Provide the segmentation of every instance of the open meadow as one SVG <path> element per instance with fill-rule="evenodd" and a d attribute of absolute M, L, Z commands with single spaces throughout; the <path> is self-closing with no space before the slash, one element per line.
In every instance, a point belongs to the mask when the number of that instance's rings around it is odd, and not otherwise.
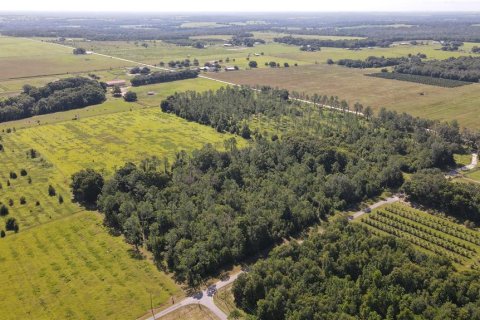
<path fill-rule="evenodd" d="M 189 122 L 173 115 L 162 113 L 159 107 L 144 109 L 81 119 L 76 121 L 65 122 L 17 131 L 18 139 L 37 150 L 56 166 L 57 170 L 67 177 L 79 170 L 86 168 L 92 168 L 110 173 L 116 167 L 120 167 L 126 162 L 138 162 L 146 157 L 153 156 L 173 158 L 178 151 L 185 150 L 189 151 L 200 147 L 209 142 L 216 147 L 223 148 L 223 141 L 234 136 L 227 134 L 220 134 L 212 128 Z M 242 140 L 238 141 L 242 146 Z"/>
<path fill-rule="evenodd" d="M 74 55 L 71 48 L 29 39 L 8 37 L 0 36 L 0 71 L 0 80 L 17 79 L 22 78 L 54 75 L 99 70 L 107 70 L 132 64 L 127 62 L 95 55 Z"/>

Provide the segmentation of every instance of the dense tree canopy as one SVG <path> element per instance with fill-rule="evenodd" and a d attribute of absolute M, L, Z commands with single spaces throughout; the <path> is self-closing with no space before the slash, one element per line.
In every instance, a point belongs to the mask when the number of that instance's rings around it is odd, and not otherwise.
<path fill-rule="evenodd" d="M 409 199 L 417 203 L 425 205 L 427 207 L 436 209 L 447 212 L 449 214 L 462 220 L 469 220 L 480 224 L 480 187 L 474 184 L 459 183 L 446 180 L 443 173 L 437 170 L 425 170 L 412 175 L 412 179 L 406 182 L 403 188 L 408 196 Z"/>
<path fill-rule="evenodd" d="M 72 181 L 71 186 L 73 195 L 75 200 L 85 203 L 90 204 L 95 204 L 103 186 L 104 182 L 102 175 L 92 169 L 87 169 L 79 171 L 72 176 Z"/>
<path fill-rule="evenodd" d="M 403 62 L 407 62 L 410 60 L 405 57 L 394 58 L 390 58 L 370 56 L 364 60 L 356 59 L 341 59 L 336 62 L 339 65 L 348 67 L 353 68 L 378 68 L 398 65 Z"/>
<path fill-rule="evenodd" d="M 336 221 L 320 234 L 315 234 L 301 244 L 294 242 L 276 248 L 266 260 L 261 260 L 255 264 L 249 273 L 241 275 L 234 284 L 233 291 L 236 303 L 247 312 L 263 320 L 302 319 L 419 319 L 467 320 L 480 318 L 480 274 L 476 272 L 457 273 L 446 258 L 427 256 L 419 252 L 403 241 L 390 237 L 382 237 L 374 236 L 361 226 L 343 221 Z"/>

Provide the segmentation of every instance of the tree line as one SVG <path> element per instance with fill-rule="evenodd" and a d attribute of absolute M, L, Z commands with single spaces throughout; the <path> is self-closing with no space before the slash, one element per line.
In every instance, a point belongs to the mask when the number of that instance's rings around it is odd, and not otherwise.
<path fill-rule="evenodd" d="M 386 58 L 383 56 L 380 57 L 372 56 L 367 57 L 365 60 L 357 59 L 340 59 L 335 62 L 331 59 L 327 59 L 327 64 L 336 64 L 352 68 L 382 68 L 391 66 L 395 66 L 403 63 L 407 63 L 411 61 L 416 62 L 421 62 L 422 60 L 427 58 L 426 54 L 420 53 L 415 54 L 417 55 L 408 54 L 408 57 L 398 57 Z"/>
<path fill-rule="evenodd" d="M 339 59 L 336 64 L 347 67 L 352 68 L 380 68 L 399 65 L 399 64 L 404 63 L 409 61 L 409 58 L 405 57 L 391 58 L 380 57 L 370 56 L 364 60 L 358 59 Z"/>
<path fill-rule="evenodd" d="M 168 82 L 186 79 L 195 78 L 198 76 L 198 71 L 192 70 L 181 70 L 183 71 L 171 72 L 156 72 L 146 75 L 138 75 L 130 80 L 132 86 L 138 86 L 151 84 Z"/>
<path fill-rule="evenodd" d="M 439 78 L 471 82 L 478 82 L 480 79 L 480 57 L 469 57 L 465 56 L 456 58 L 453 57 L 445 60 L 411 61 L 403 63 L 395 67 L 395 72 L 406 74 L 418 75 Z"/>
<path fill-rule="evenodd" d="M 448 259 L 438 256 L 426 255 L 415 249 L 405 241 L 389 236 L 374 236 L 365 227 L 342 220 L 338 220 L 325 227 L 322 233 L 315 233 L 301 244 L 292 241 L 273 250 L 267 259 L 258 261 L 250 271 L 239 276 L 232 288 L 236 304 L 255 319 L 270 320 L 297 319 L 437 319 L 462 320 L 477 319 L 479 313 L 480 291 L 476 289 L 480 284 L 480 272 L 457 272 Z"/>
<path fill-rule="evenodd" d="M 15 120 L 30 117 L 36 115 L 44 114 L 80 108 L 101 103 L 105 100 L 106 85 L 97 81 L 81 77 L 74 77 L 63 79 L 49 83 L 42 87 L 37 87 L 29 85 L 24 85 L 22 93 L 18 96 L 8 98 L 0 101 L 0 122 Z"/>
<path fill-rule="evenodd" d="M 392 42 L 388 40 L 364 39 L 357 39 L 349 40 L 345 39 L 341 40 L 321 39 L 309 39 L 298 37 L 286 36 L 284 37 L 278 37 L 274 38 L 275 42 L 298 46 L 302 48 L 307 51 L 318 51 L 322 47 L 347 48 L 353 48 L 372 47 L 376 46 L 383 47 L 388 47 Z"/>

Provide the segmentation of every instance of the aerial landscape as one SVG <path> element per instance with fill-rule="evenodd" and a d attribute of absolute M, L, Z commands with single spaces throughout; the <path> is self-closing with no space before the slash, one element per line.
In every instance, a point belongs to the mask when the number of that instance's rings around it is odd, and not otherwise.
<path fill-rule="evenodd" d="M 396 320 L 480 320 L 480 8 L 480 2 L 472 0 L 368 1 L 340 0 L 333 3 L 251 1 L 236 3 L 184 0 L 170 4 L 140 0 L 134 3 L 86 0 L 80 3 L 29 0 L 0 4 L 0 319 L 20 319 L 303 320 L 335 319 Z"/>

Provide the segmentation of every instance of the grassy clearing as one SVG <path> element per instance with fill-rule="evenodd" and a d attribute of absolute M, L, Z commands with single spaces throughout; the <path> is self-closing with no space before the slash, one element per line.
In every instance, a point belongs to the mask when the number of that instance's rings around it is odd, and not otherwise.
<path fill-rule="evenodd" d="M 458 167 L 462 167 L 470 164 L 472 159 L 472 155 L 470 154 L 454 154 L 454 158 L 456 163 L 457 163 Z"/>
<path fill-rule="evenodd" d="M 98 70 L 107 70 L 132 64 L 127 62 L 94 55 L 80 55 L 76 56 L 72 54 L 72 49 L 65 47 L 44 42 L 20 38 L 6 37 L 0 36 L 0 68 L 2 71 L 0 75 L 0 80 L 15 78 L 38 76 L 44 76 Z"/>
<path fill-rule="evenodd" d="M 141 315 L 150 308 L 150 293 L 154 302 L 156 306 L 169 302 L 171 296 L 182 296 L 181 290 L 168 276 L 160 272 L 149 262 L 132 258 L 130 246 L 126 244 L 122 238 L 110 236 L 102 225 L 101 216 L 90 212 L 82 212 L 73 216 L 60 220 L 14 235 L 9 235 L 0 242 L 0 258 L 2 269 L 0 276 L 0 318 L 5 319 L 33 318 L 40 319 L 133 319 Z"/>
<path fill-rule="evenodd" d="M 464 176 L 470 179 L 480 183 L 480 168 L 477 167 L 476 169 L 472 170 Z"/>
<path fill-rule="evenodd" d="M 383 79 L 365 76 L 365 74 L 371 73 L 373 69 L 355 69 L 324 65 L 314 65 L 285 68 L 274 68 L 213 74 L 211 76 L 225 81 L 251 85 L 268 85 L 311 94 L 317 93 L 322 95 L 335 96 L 345 99 L 352 105 L 357 101 L 378 111 L 382 107 L 409 113 L 413 115 L 438 120 L 449 120 L 457 119 L 462 126 L 478 129 L 480 124 L 480 114 L 476 105 L 480 99 L 480 84 L 475 84 L 454 88 L 446 88 L 401 81 Z"/>
<path fill-rule="evenodd" d="M 405 239 L 421 249 L 447 257 L 453 261 L 460 268 L 480 268 L 479 262 L 480 246 L 480 232 L 468 229 L 463 226 L 441 217 L 431 215 L 403 204 L 396 203 L 390 205 L 384 206 L 361 218 L 361 223 L 367 226 L 375 233 L 387 234 Z"/>
<path fill-rule="evenodd" d="M 226 314 L 229 315 L 232 311 L 237 310 L 240 312 L 241 316 L 239 319 L 244 319 L 246 315 L 243 310 L 237 308 L 234 301 L 234 297 L 232 292 L 232 288 L 233 284 L 231 284 L 227 286 L 220 289 L 214 296 L 214 302 L 217 306 L 219 308 Z"/>
<path fill-rule="evenodd" d="M 77 109 L 49 114 L 41 115 L 9 122 L 0 123 L 0 130 L 5 130 L 8 128 L 17 128 L 15 129 L 35 127 L 44 125 L 48 125 L 60 122 L 71 122 L 77 115 L 79 119 L 94 117 L 133 110 L 133 111 L 151 106 L 145 106 L 139 103 L 128 103 L 123 100 L 124 99 L 108 97 L 107 101 L 99 105 L 90 106 L 85 108 Z"/>
<path fill-rule="evenodd" d="M 199 92 L 211 90 L 216 90 L 225 85 L 208 79 L 196 78 L 194 79 L 190 79 L 179 81 L 135 87 L 130 88 L 130 90 L 136 92 L 138 97 L 138 103 L 154 107 L 159 107 L 162 100 L 176 92 L 181 92 L 191 90 L 199 91 Z M 153 92 L 155 95 L 148 95 L 149 92 Z"/>

